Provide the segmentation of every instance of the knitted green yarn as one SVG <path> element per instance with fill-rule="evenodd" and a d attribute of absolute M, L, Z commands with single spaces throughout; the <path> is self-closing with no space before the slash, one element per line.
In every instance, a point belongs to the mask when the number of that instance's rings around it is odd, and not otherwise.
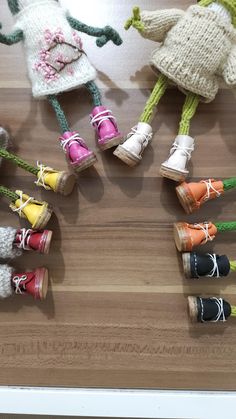
<path fill-rule="evenodd" d="M 236 261 L 230 261 L 230 268 L 232 272 L 236 272 Z"/>
<path fill-rule="evenodd" d="M 219 3 L 223 5 L 230 13 L 232 18 L 232 23 L 235 28 L 236 26 L 236 1 L 234 0 L 217 0 L 217 3 Z M 210 5 L 212 3 L 216 1 L 214 0 L 201 0 L 199 3 L 200 6 L 206 7 Z"/>
<path fill-rule="evenodd" d="M 19 7 L 18 0 L 8 0 L 8 5 L 10 10 L 13 15 L 15 15 L 15 14 L 19 13 L 20 9 Z"/>
<path fill-rule="evenodd" d="M 5 35 L 0 33 L 0 43 L 7 45 L 9 45 L 9 46 L 17 43 L 23 40 L 23 33 L 21 30 L 17 30 L 12 33 L 8 35 Z M 0 24 L 0 28 L 1 30 L 1 26 Z"/>
<path fill-rule="evenodd" d="M 0 195 L 5 196 L 5 197 L 10 199 L 12 201 L 10 202 L 15 202 L 15 201 L 20 198 L 19 197 L 16 193 L 9 189 L 5 187 L 0 185 Z"/>
<path fill-rule="evenodd" d="M 186 97 L 186 99 L 183 108 L 181 120 L 179 128 L 179 135 L 189 135 L 190 127 L 190 122 L 193 117 L 195 114 L 200 100 L 199 96 L 193 93 L 188 93 Z"/>
<path fill-rule="evenodd" d="M 140 122 L 149 123 L 151 122 L 152 117 L 154 110 L 154 109 L 159 102 L 161 98 L 164 94 L 168 85 L 168 78 L 164 75 L 160 75 L 160 76 L 152 92 L 150 97 L 147 102 L 143 112 L 140 118 Z"/>
<path fill-rule="evenodd" d="M 55 112 L 60 126 L 61 132 L 63 133 L 67 131 L 70 131 L 68 123 L 65 115 L 55 95 L 50 95 L 47 97 Z"/>
<path fill-rule="evenodd" d="M 101 100 L 101 94 L 95 82 L 94 81 L 90 81 L 85 84 L 86 88 L 88 89 L 91 94 L 93 98 L 94 106 L 100 106 L 102 105 Z"/>
<path fill-rule="evenodd" d="M 218 228 L 216 229 L 220 232 L 231 231 L 235 231 L 236 229 L 236 221 L 232 222 L 222 222 L 214 223 L 214 225 Z"/>
<path fill-rule="evenodd" d="M 103 47 L 107 42 L 111 40 L 115 45 L 121 45 L 123 41 L 116 30 L 109 26 L 105 26 L 104 28 L 98 28 L 89 26 L 85 24 L 70 16 L 67 16 L 67 19 L 71 27 L 76 30 L 87 34 L 91 36 L 97 37 L 96 43 L 98 47 Z"/>
<path fill-rule="evenodd" d="M 223 181 L 224 191 L 226 191 L 232 189 L 236 187 L 236 177 L 232 177 L 234 178 L 230 178 Z"/>
<path fill-rule="evenodd" d="M 19 158 L 19 157 L 12 154 L 5 150 L 0 148 L 0 157 L 1 157 L 9 161 L 10 161 L 23 169 L 37 176 L 39 169 L 32 166 L 23 160 Z"/>

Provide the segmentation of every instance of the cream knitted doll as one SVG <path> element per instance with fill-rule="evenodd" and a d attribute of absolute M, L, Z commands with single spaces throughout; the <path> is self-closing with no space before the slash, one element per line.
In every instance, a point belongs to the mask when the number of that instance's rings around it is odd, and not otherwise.
<path fill-rule="evenodd" d="M 143 37 L 160 43 L 152 55 L 151 63 L 159 75 L 158 80 L 141 116 L 140 120 L 122 144 L 115 150 L 114 154 L 130 166 L 134 166 L 141 160 L 143 151 L 152 138 L 153 132 L 150 124 L 154 110 L 169 84 L 174 84 L 186 94 L 179 131 L 170 152 L 170 157 L 161 165 L 161 174 L 165 177 L 178 181 L 184 180 L 188 174 L 187 165 L 194 147 L 194 139 L 189 136 L 190 122 L 196 111 L 200 101 L 210 102 L 214 99 L 219 89 L 219 84 L 221 79 L 231 88 L 236 85 L 236 0 L 201 0 L 198 5 L 194 5 L 188 8 L 186 12 L 178 9 L 159 10 L 151 12 L 146 11 L 140 12 L 139 8 L 134 8 L 134 15 L 126 24 L 126 29 L 133 25 Z"/>
<path fill-rule="evenodd" d="M 97 37 L 97 44 L 100 48 L 110 40 L 118 46 L 123 42 L 117 32 L 109 26 L 102 28 L 92 28 L 71 17 L 59 4 L 57 0 L 8 0 L 9 8 L 16 18 L 16 23 L 13 32 L 9 35 L 0 34 L 0 42 L 7 45 L 11 45 L 23 40 L 26 52 L 29 76 L 32 84 L 33 96 L 40 99 L 47 97 L 55 111 L 60 125 L 62 135 L 60 141 L 62 147 L 67 156 L 69 162 L 75 170 L 80 171 L 94 164 L 96 160 L 95 154 L 88 148 L 78 132 L 72 132 L 57 99 L 57 94 L 77 88 L 83 85 L 90 91 L 95 106 L 91 114 L 91 123 L 98 133 L 98 143 L 101 149 L 104 150 L 119 144 L 121 137 L 117 127 L 115 119 L 110 110 L 102 106 L 100 93 L 94 81 L 96 77 L 96 71 L 89 61 L 83 47 L 79 31 Z"/>

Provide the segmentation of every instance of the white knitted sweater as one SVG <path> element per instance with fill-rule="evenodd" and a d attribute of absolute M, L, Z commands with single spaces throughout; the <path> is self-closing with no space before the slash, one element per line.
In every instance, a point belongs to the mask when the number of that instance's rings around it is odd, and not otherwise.
<path fill-rule="evenodd" d="M 12 268 L 7 265 L 3 264 L 4 265 L 0 265 L 0 298 L 5 298 L 10 297 L 13 293 L 13 288 L 11 284 L 11 280 L 13 273 L 13 268 Z"/>
<path fill-rule="evenodd" d="M 223 16 L 212 9 L 196 5 L 190 7 L 186 12 L 177 9 L 161 10 L 151 12 L 143 11 L 141 14 L 141 19 L 145 29 L 140 33 L 145 37 L 161 43 L 158 49 L 153 52 L 152 59 L 152 64 L 163 74 L 164 74 L 182 90 L 192 92 L 201 96 L 204 101 L 210 101 L 214 99 L 218 91 L 221 76 L 228 86 L 232 86 L 236 85 L 236 31 L 231 23 Z"/>
<path fill-rule="evenodd" d="M 13 246 L 17 231 L 17 230 L 11 227 L 0 227 L 0 258 L 5 259 L 9 258 L 13 258 L 21 255 L 22 251 L 18 248 Z"/>
<path fill-rule="evenodd" d="M 71 28 L 67 20 L 67 12 L 54 0 L 20 0 L 21 10 L 16 16 L 16 20 L 15 29 L 21 29 L 24 34 L 24 42 L 27 58 L 29 76 L 32 83 L 33 97 L 42 98 L 51 94 L 56 94 L 76 88 L 96 78 L 96 71 L 89 61 L 85 53 L 81 53 L 82 43 L 78 33 Z"/>

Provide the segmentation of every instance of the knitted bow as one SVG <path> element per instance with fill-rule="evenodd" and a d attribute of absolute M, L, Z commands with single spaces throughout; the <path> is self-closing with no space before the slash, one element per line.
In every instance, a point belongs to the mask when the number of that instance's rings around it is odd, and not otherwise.
<path fill-rule="evenodd" d="M 141 31 L 145 30 L 144 29 L 144 25 L 141 21 L 140 8 L 138 7 L 134 7 L 133 10 L 133 16 L 129 19 L 126 21 L 125 26 L 124 26 L 127 31 L 131 26 L 132 26 L 138 30 Z"/>

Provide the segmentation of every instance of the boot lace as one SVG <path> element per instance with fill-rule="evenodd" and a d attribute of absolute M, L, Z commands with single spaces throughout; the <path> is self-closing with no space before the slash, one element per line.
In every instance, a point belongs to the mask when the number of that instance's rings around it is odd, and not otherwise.
<path fill-rule="evenodd" d="M 209 254 L 208 252 L 208 255 L 212 262 L 213 263 L 213 267 L 209 274 L 206 276 L 211 278 L 213 277 L 220 278 L 220 274 L 218 265 L 217 260 L 216 254 Z"/>
<path fill-rule="evenodd" d="M 23 282 L 27 279 L 27 275 L 22 275 L 21 277 L 17 276 L 13 277 L 12 282 L 14 283 L 15 289 L 15 294 L 23 294 L 25 290 L 25 285 L 23 284 L 22 286 L 21 283 Z M 23 292 L 22 290 L 23 288 Z"/>
<path fill-rule="evenodd" d="M 45 166 L 38 161 L 37 162 L 37 166 L 39 169 L 39 176 L 37 181 L 35 181 L 35 184 L 42 187 L 46 190 L 50 190 L 51 188 L 45 184 L 44 180 L 45 176 L 48 172 L 52 170 L 50 167 Z"/>
<path fill-rule="evenodd" d="M 151 141 L 153 137 L 153 133 L 150 133 L 148 134 L 140 132 L 137 128 L 137 126 L 136 126 L 132 128 L 130 133 L 128 134 L 127 139 L 128 139 L 134 135 L 137 135 L 141 137 L 142 145 L 141 143 L 142 147 L 141 154 L 144 150 L 148 145 Z"/>
<path fill-rule="evenodd" d="M 226 321 L 224 309 L 223 303 L 223 299 L 221 298 L 212 297 L 211 300 L 214 301 L 217 306 L 218 310 L 218 312 L 215 319 L 211 321 L 211 322 L 215 323 L 221 320 L 221 321 L 225 322 Z M 205 323 L 204 316 L 204 306 L 202 298 L 200 298 L 201 310 L 201 322 Z"/>
<path fill-rule="evenodd" d="M 23 196 L 23 192 L 21 191 L 20 190 L 18 194 L 19 196 L 20 204 L 19 208 L 13 208 L 13 212 L 15 212 L 19 213 L 20 218 L 22 216 L 22 212 L 25 207 L 32 201 L 35 199 L 31 197 L 29 197 L 24 203 Z"/>
<path fill-rule="evenodd" d="M 66 154 L 66 148 L 68 145 L 69 149 L 73 144 L 78 144 L 83 147 L 83 148 L 88 149 L 88 148 L 85 143 L 83 139 L 82 139 L 78 133 L 74 133 L 76 134 L 70 135 L 72 136 L 67 139 L 60 138 L 62 139 L 60 139 L 63 150 Z"/>
<path fill-rule="evenodd" d="M 29 241 L 33 230 L 32 229 L 28 229 L 22 228 L 19 234 L 19 238 L 20 242 L 16 244 L 18 248 L 25 250 L 31 250 L 30 246 L 29 245 Z"/>
<path fill-rule="evenodd" d="M 176 150 L 181 151 L 185 154 L 184 155 L 188 158 L 189 161 L 191 158 L 191 154 L 194 150 L 194 146 L 190 147 L 185 147 L 180 145 L 176 142 L 174 142 L 173 146 L 170 152 L 171 156 Z"/>
<path fill-rule="evenodd" d="M 221 196 L 221 193 L 215 189 L 213 185 L 212 184 L 212 180 L 210 179 L 206 181 L 201 181 L 204 183 L 205 183 L 207 190 L 206 194 L 203 199 L 205 201 L 209 200 L 211 196 L 212 193 L 216 193 L 216 196 L 219 197 Z"/>
<path fill-rule="evenodd" d="M 98 114 L 93 117 L 91 115 L 91 122 L 90 120 L 91 125 L 95 126 L 98 130 L 100 128 L 101 124 L 105 121 L 111 121 L 116 127 L 116 118 L 113 116 L 111 111 L 109 110 L 105 110 L 98 113 Z"/>
<path fill-rule="evenodd" d="M 205 241 L 204 239 L 203 244 L 205 244 L 209 241 L 213 241 L 213 239 L 209 232 L 209 230 L 210 224 L 206 223 L 202 224 L 204 225 L 200 224 L 194 224 L 194 227 L 198 229 L 202 230 L 205 236 Z"/>

